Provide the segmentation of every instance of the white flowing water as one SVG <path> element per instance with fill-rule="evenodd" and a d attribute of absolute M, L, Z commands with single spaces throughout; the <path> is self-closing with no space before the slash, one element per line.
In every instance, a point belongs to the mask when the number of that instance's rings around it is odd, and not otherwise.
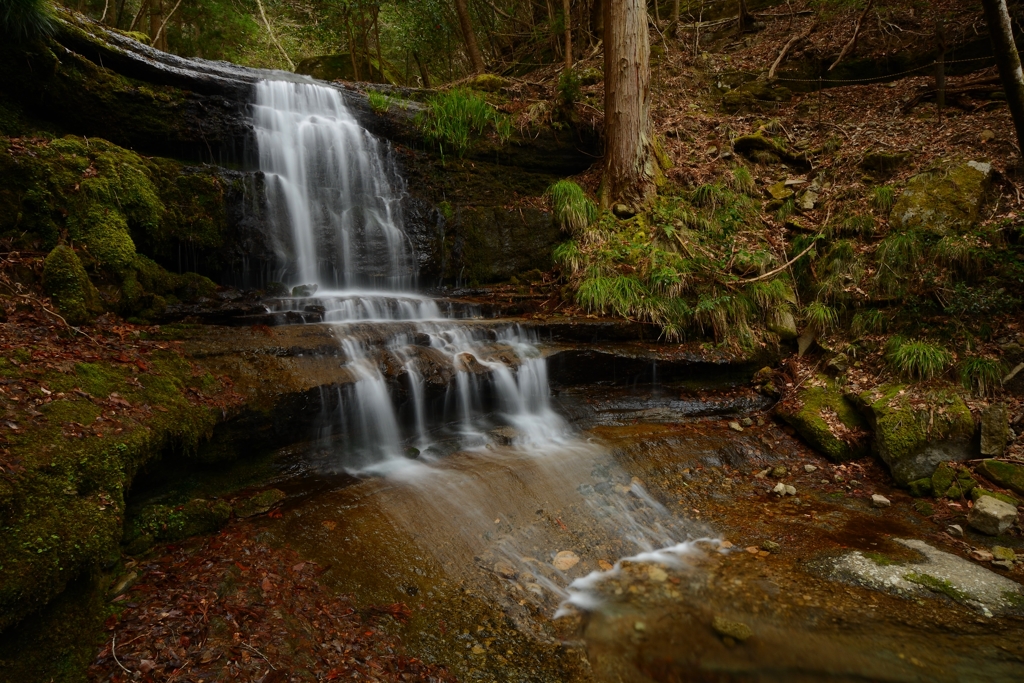
<path fill-rule="evenodd" d="M 409 494 L 387 511 L 396 523 L 412 529 L 429 523 L 461 541 L 445 544 L 449 566 L 465 562 L 465 556 L 503 557 L 517 564 L 538 553 L 540 533 L 494 538 L 490 530 L 496 503 L 524 518 L 556 498 L 573 504 L 576 526 L 591 529 L 625 554 L 662 559 L 656 549 L 667 547 L 665 557 L 682 554 L 678 541 L 686 535 L 673 518 L 616 464 L 607 449 L 582 439 L 552 405 L 546 366 L 537 338 L 513 323 L 483 325 L 473 307 L 453 308 L 414 292 L 416 258 L 403 228 L 401 208 L 404 185 L 386 145 L 364 130 L 349 112 L 339 91 L 309 83 L 263 81 L 256 86 L 254 119 L 282 283 L 308 286 L 274 303 L 278 311 L 311 313 L 333 327 L 353 382 L 325 396 L 321 441 L 332 455 L 332 465 L 360 476 L 383 476 Z M 598 579 L 570 587 L 562 571 L 536 572 L 538 582 L 568 604 L 592 606 L 583 596 Z"/>

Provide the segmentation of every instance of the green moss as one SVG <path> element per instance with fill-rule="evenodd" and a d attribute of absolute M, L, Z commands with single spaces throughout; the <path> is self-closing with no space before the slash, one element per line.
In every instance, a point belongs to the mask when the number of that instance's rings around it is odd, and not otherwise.
<path fill-rule="evenodd" d="M 944 496 L 951 487 L 956 477 L 956 470 L 947 463 L 941 463 L 931 478 L 931 487 L 936 496 Z"/>
<path fill-rule="evenodd" d="M 1024 495 L 1024 467 L 1010 463 L 989 459 L 981 462 L 977 468 L 978 473 L 995 483 L 1010 489 L 1019 494 Z"/>
<path fill-rule="evenodd" d="M 923 478 L 910 482 L 908 486 L 909 491 L 913 497 L 923 497 L 933 495 L 933 491 L 934 491 L 931 478 Z"/>
<path fill-rule="evenodd" d="M 141 538 L 148 542 L 173 542 L 193 536 L 217 532 L 231 518 L 232 508 L 227 502 L 198 499 L 194 499 L 181 506 L 155 505 L 145 508 L 133 519 L 125 530 L 124 541 L 133 552 L 144 550 L 136 541 Z"/>
<path fill-rule="evenodd" d="M 1011 496 L 1002 493 L 990 491 L 980 486 L 975 486 L 970 492 L 970 498 L 976 502 L 983 496 L 989 496 L 1012 505 L 1017 506 L 1024 505 L 1020 500 L 1018 500 Z"/>
<path fill-rule="evenodd" d="M 235 514 L 239 517 L 247 517 L 267 512 L 275 505 L 286 497 L 286 494 L 278 489 L 267 489 L 247 498 L 239 500 L 234 503 L 234 508 Z"/>
<path fill-rule="evenodd" d="M 911 178 L 893 208 L 890 219 L 893 224 L 904 230 L 922 230 L 941 235 L 962 232 L 977 223 L 985 196 L 991 184 L 990 173 L 983 172 L 981 164 L 969 163 L 941 166 Z"/>
<path fill-rule="evenodd" d="M 863 556 L 880 566 L 892 566 L 898 564 L 897 561 L 881 553 L 875 552 L 863 552 Z"/>
<path fill-rule="evenodd" d="M 502 77 L 492 74 L 480 74 L 471 78 L 467 83 L 468 86 L 474 89 L 492 93 L 497 92 L 508 86 L 508 81 Z"/>
<path fill-rule="evenodd" d="M 87 322 L 95 315 L 102 311 L 98 292 L 91 282 L 74 250 L 65 245 L 57 245 L 44 260 L 43 283 L 45 292 L 53 300 L 61 314 L 70 324 L 77 325 Z"/>
<path fill-rule="evenodd" d="M 794 409 L 783 405 L 777 411 L 781 418 L 796 429 L 809 444 L 834 462 L 841 462 L 868 455 L 868 445 L 865 439 L 867 424 L 854 406 L 843 394 L 838 386 L 824 377 L 819 377 L 826 382 L 825 386 L 813 386 L 801 388 L 797 399 L 798 407 Z M 827 413 L 838 420 L 846 431 L 832 428 L 823 417 Z"/>
<path fill-rule="evenodd" d="M 951 583 L 947 580 L 941 579 L 927 574 L 914 572 L 903 576 L 906 580 L 922 586 L 934 592 L 943 594 L 957 602 L 965 602 L 969 599 L 968 595 L 959 590 Z"/>

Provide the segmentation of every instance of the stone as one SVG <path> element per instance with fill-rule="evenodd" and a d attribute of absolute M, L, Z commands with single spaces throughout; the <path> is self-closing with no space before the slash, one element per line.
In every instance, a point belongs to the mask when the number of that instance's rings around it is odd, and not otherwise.
<path fill-rule="evenodd" d="M 991 141 L 995 139 L 996 135 L 994 131 L 990 129 L 986 129 L 981 132 L 979 137 L 981 142 L 986 143 Z"/>
<path fill-rule="evenodd" d="M 760 549 L 770 552 L 777 552 L 781 549 L 781 545 L 778 543 L 770 540 L 766 540 L 760 544 Z"/>
<path fill-rule="evenodd" d="M 566 571 L 570 569 L 580 562 L 580 558 L 572 551 L 561 551 L 556 554 L 552 564 L 558 571 Z"/>
<path fill-rule="evenodd" d="M 871 497 L 872 505 L 877 508 L 885 508 L 891 505 L 889 499 L 879 494 L 873 494 Z"/>
<path fill-rule="evenodd" d="M 923 478 L 909 482 L 908 487 L 910 494 L 915 497 L 920 497 L 931 496 L 933 493 L 932 482 L 932 478 Z"/>
<path fill-rule="evenodd" d="M 732 638 L 736 641 L 743 642 L 749 639 L 753 634 L 749 626 L 741 622 L 728 619 L 722 616 L 715 616 L 712 623 L 712 628 L 719 636 Z"/>
<path fill-rule="evenodd" d="M 993 482 L 1024 496 L 1024 466 L 995 460 L 988 459 L 982 461 L 976 468 L 978 473 Z"/>
<path fill-rule="evenodd" d="M 849 357 L 844 353 L 837 354 L 827 361 L 826 368 L 828 370 L 833 374 L 840 375 L 846 373 L 849 368 Z"/>
<path fill-rule="evenodd" d="M 287 496 L 284 492 L 275 488 L 265 490 L 243 499 L 235 501 L 232 506 L 235 515 L 240 518 L 249 517 L 268 512 L 271 508 Z"/>
<path fill-rule="evenodd" d="M 314 295 L 318 288 L 318 284 L 306 284 L 293 287 L 290 294 L 294 297 L 310 297 Z"/>
<path fill-rule="evenodd" d="M 1008 571 L 1014 569 L 1014 564 L 1012 561 L 995 559 L 990 563 L 994 566 Z"/>
<path fill-rule="evenodd" d="M 946 528 L 946 533 L 955 538 L 963 538 L 964 531 L 961 525 L 956 524 L 950 525 Z"/>
<path fill-rule="evenodd" d="M 974 226 L 979 219 L 982 205 L 991 185 L 992 168 L 990 164 L 972 161 L 962 164 L 945 164 L 910 178 L 892 210 L 890 220 L 894 227 L 904 230 L 920 229 L 942 236 L 964 232 Z"/>
<path fill-rule="evenodd" d="M 1005 502 L 990 496 L 982 496 L 974 505 L 968 517 L 968 524 L 980 532 L 988 535 L 997 536 L 1005 532 L 1017 520 L 1017 508 Z"/>
<path fill-rule="evenodd" d="M 975 427 L 973 416 L 957 389 L 951 386 L 931 388 L 927 404 L 912 402 L 910 392 L 905 385 L 891 384 L 863 392 L 855 397 L 873 431 L 874 449 L 889 468 L 896 482 L 903 486 L 920 479 L 931 477 L 940 463 L 952 461 L 961 462 L 975 457 L 974 437 Z M 936 490 L 936 496 L 945 492 Z"/>
<path fill-rule="evenodd" d="M 768 325 L 769 331 L 777 335 L 784 341 L 791 341 L 798 338 L 799 334 L 795 318 L 792 312 L 788 308 L 776 311 L 770 318 Z"/>
<path fill-rule="evenodd" d="M 809 188 L 800 195 L 797 201 L 797 206 L 800 210 L 807 211 L 813 210 L 815 207 L 819 198 L 819 193 Z"/>
<path fill-rule="evenodd" d="M 1022 502 L 1013 497 L 1005 494 L 988 490 L 980 486 L 976 486 L 970 493 L 971 500 L 976 502 L 978 500 L 982 497 L 987 496 L 995 498 L 1015 507 L 1018 507 Z"/>
<path fill-rule="evenodd" d="M 786 485 L 780 481 L 771 491 L 780 495 L 780 496 L 784 496 L 786 491 Z"/>
<path fill-rule="evenodd" d="M 775 477 L 783 477 L 787 475 L 788 471 L 786 467 L 782 465 L 776 465 L 772 470 L 771 474 Z"/>
<path fill-rule="evenodd" d="M 628 206 L 622 203 L 613 205 L 612 212 L 616 217 L 624 220 L 629 219 L 635 216 L 636 212 Z"/>
<path fill-rule="evenodd" d="M 109 592 L 110 597 L 116 597 L 124 593 L 136 583 L 138 579 L 138 573 L 134 571 L 131 571 L 117 580 Z"/>
<path fill-rule="evenodd" d="M 751 427 L 754 425 L 754 421 L 750 418 L 748 417 L 744 417 L 740 422 L 743 427 Z"/>
<path fill-rule="evenodd" d="M 738 432 L 744 431 L 742 426 L 738 422 L 734 421 L 729 421 L 728 425 L 731 430 Z"/>
<path fill-rule="evenodd" d="M 500 560 L 494 564 L 494 572 L 506 579 L 511 579 L 515 578 L 517 572 L 511 563 L 505 560 Z"/>
<path fill-rule="evenodd" d="M 810 464 L 805 464 L 804 467 L 804 471 L 808 473 L 812 473 L 818 470 L 818 467 L 814 465 Z"/>
<path fill-rule="evenodd" d="M 1009 429 L 1008 410 L 1005 404 L 1000 403 L 989 406 L 981 413 L 981 455 L 986 456 L 999 457 L 1003 454 L 1009 441 Z"/>
<path fill-rule="evenodd" d="M 469 87 L 474 89 L 493 93 L 498 92 L 509 85 L 509 81 L 497 75 L 484 73 L 474 76 L 467 83 Z"/>
<path fill-rule="evenodd" d="M 869 151 L 864 156 L 861 162 L 861 166 L 865 171 L 881 174 L 890 174 L 894 172 L 908 160 L 911 155 L 907 152 L 902 152 L 892 153 L 876 151 Z"/>
<path fill-rule="evenodd" d="M 868 424 L 853 402 L 842 393 L 840 386 L 822 375 L 823 386 L 801 386 L 795 398 L 788 399 L 776 405 L 775 414 L 785 422 L 794 428 L 805 442 L 833 462 L 842 462 L 866 456 L 869 452 L 868 433 Z"/>
<path fill-rule="evenodd" d="M 795 487 L 791 485 L 785 485 L 785 494 L 791 496 L 795 496 L 797 491 Z"/>
<path fill-rule="evenodd" d="M 987 550 L 979 549 L 974 549 L 969 553 L 969 557 L 979 562 L 991 562 L 994 558 L 993 554 Z"/>
<path fill-rule="evenodd" d="M 661 583 L 665 582 L 668 577 L 667 573 L 663 568 L 653 565 L 647 568 L 648 577 L 652 582 Z"/>
<path fill-rule="evenodd" d="M 803 357 L 811 348 L 814 344 L 817 338 L 816 332 L 811 329 L 807 329 L 797 337 L 798 357 Z"/>
<path fill-rule="evenodd" d="M 99 292 L 90 280 L 79 257 L 71 247 L 64 245 L 58 245 L 49 253 L 44 261 L 43 276 L 43 288 L 61 314 L 70 325 L 80 325 L 89 321 L 103 310 Z"/>
<path fill-rule="evenodd" d="M 999 546 L 993 546 L 991 551 L 995 559 L 1013 562 L 1016 561 L 1017 557 L 1014 551 L 1010 548 Z"/>
<path fill-rule="evenodd" d="M 775 200 L 780 201 L 784 201 L 794 196 L 794 192 L 783 180 L 768 187 L 767 190 L 768 194 Z"/>

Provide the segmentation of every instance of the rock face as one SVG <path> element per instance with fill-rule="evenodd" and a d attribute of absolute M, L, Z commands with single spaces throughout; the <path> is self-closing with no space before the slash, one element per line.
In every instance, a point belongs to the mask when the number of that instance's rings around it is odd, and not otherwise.
<path fill-rule="evenodd" d="M 997 457 L 1002 455 L 1009 440 L 1009 428 L 1007 407 L 1003 404 L 998 404 L 988 407 L 981 415 L 981 455 Z"/>
<path fill-rule="evenodd" d="M 845 397 L 831 381 L 826 381 L 824 386 L 813 386 L 802 388 L 796 400 L 783 402 L 776 410 L 778 416 L 793 427 L 807 443 L 834 462 L 841 462 L 865 456 L 869 451 L 867 424 L 852 402 Z"/>
<path fill-rule="evenodd" d="M 991 166 L 986 163 L 971 161 L 963 164 L 943 166 L 912 177 L 897 201 L 891 213 L 891 221 L 898 227 L 904 230 L 920 229 L 942 235 L 960 232 L 972 226 L 977 222 L 982 204 L 991 183 Z"/>
<path fill-rule="evenodd" d="M 857 399 L 874 432 L 874 448 L 890 469 L 895 480 L 904 487 L 915 481 L 930 477 L 941 462 L 968 460 L 976 454 L 973 439 L 976 425 L 966 404 L 953 388 L 934 389 L 928 397 L 912 401 L 905 386 L 898 385 L 884 385 L 859 395 Z"/>
<path fill-rule="evenodd" d="M 970 526 L 985 534 L 996 536 L 1005 532 L 1017 520 L 1017 508 L 1005 502 L 990 496 L 982 496 L 975 504 L 968 517 L 968 522 Z"/>

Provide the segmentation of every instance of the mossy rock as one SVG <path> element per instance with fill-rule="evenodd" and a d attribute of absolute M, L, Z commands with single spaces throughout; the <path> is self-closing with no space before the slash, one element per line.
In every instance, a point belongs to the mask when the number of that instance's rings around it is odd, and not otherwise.
<path fill-rule="evenodd" d="M 989 496 L 1011 505 L 1018 506 L 1024 505 L 1021 501 L 1011 496 L 1001 493 L 988 490 L 980 486 L 977 486 L 970 491 L 970 499 L 976 502 L 983 496 Z"/>
<path fill-rule="evenodd" d="M 893 173 L 906 163 L 911 156 L 909 152 L 898 152 L 894 153 L 877 151 L 869 151 L 862 157 L 861 166 L 866 172 L 882 175 L 888 175 Z"/>
<path fill-rule="evenodd" d="M 886 464 L 899 485 L 907 486 L 911 482 L 932 476 L 941 462 L 961 462 L 974 457 L 976 448 L 974 443 L 975 423 L 969 409 L 956 387 L 948 386 L 930 390 L 924 400 L 912 405 L 908 387 L 892 383 L 858 394 L 857 400 L 874 433 L 874 449 Z"/>
<path fill-rule="evenodd" d="M 795 401 L 781 404 L 776 410 L 778 416 L 793 427 L 807 443 L 834 462 L 842 462 L 866 456 L 869 452 L 867 424 L 854 405 L 833 383 L 827 382 L 825 387 L 815 386 L 801 388 Z"/>
<path fill-rule="evenodd" d="M 241 518 L 248 517 L 268 512 L 272 507 L 284 499 L 286 495 L 282 490 L 272 488 L 258 493 L 249 497 L 237 500 L 233 503 L 233 508 L 236 515 Z"/>
<path fill-rule="evenodd" d="M 761 102 L 781 103 L 790 101 L 793 95 L 790 89 L 782 86 L 772 85 L 762 81 L 754 81 L 742 85 L 725 93 L 722 98 L 723 108 L 728 112 L 733 113 L 742 109 L 748 109 L 756 107 Z"/>
<path fill-rule="evenodd" d="M 967 469 L 957 469 L 944 462 L 940 464 L 930 479 L 930 486 L 932 494 L 936 497 L 944 497 L 956 500 L 968 496 L 978 484 Z"/>
<path fill-rule="evenodd" d="M 947 164 L 912 177 L 899 197 L 890 215 L 890 220 L 895 226 L 904 230 L 925 230 L 940 235 L 945 235 L 962 232 L 972 227 L 978 222 L 982 206 L 990 188 L 992 172 L 989 164 L 971 161 L 961 164 Z"/>
<path fill-rule="evenodd" d="M 491 74 L 480 74 L 469 79 L 466 83 L 470 88 L 487 92 L 495 93 L 508 86 L 509 82 L 505 79 L 499 76 Z"/>
<path fill-rule="evenodd" d="M 763 162 L 770 158 L 774 158 L 787 164 L 802 167 L 807 166 L 806 158 L 802 155 L 791 152 L 787 147 L 759 132 L 738 137 L 733 142 L 733 148 L 735 152 L 758 162 Z"/>
<path fill-rule="evenodd" d="M 194 536 L 216 532 L 228 522 L 232 513 L 232 506 L 225 501 L 214 501 L 202 499 L 194 499 L 182 505 L 175 506 L 163 505 L 153 505 L 145 508 L 130 522 L 125 534 L 125 543 L 136 552 L 143 550 L 136 541 L 141 538 L 148 542 L 173 542 Z"/>
<path fill-rule="evenodd" d="M 57 245 L 44 260 L 43 283 L 45 292 L 53 300 L 62 316 L 72 325 L 79 325 L 87 322 L 102 311 L 99 294 L 95 287 L 89 279 L 81 262 L 74 250 L 66 245 Z"/>
<path fill-rule="evenodd" d="M 981 462 L 977 467 L 978 473 L 993 482 L 1024 496 L 1024 466 L 990 459 Z"/>
<path fill-rule="evenodd" d="M 919 498 L 933 495 L 932 478 L 923 478 L 910 482 L 908 485 L 908 489 L 911 495 Z"/>

